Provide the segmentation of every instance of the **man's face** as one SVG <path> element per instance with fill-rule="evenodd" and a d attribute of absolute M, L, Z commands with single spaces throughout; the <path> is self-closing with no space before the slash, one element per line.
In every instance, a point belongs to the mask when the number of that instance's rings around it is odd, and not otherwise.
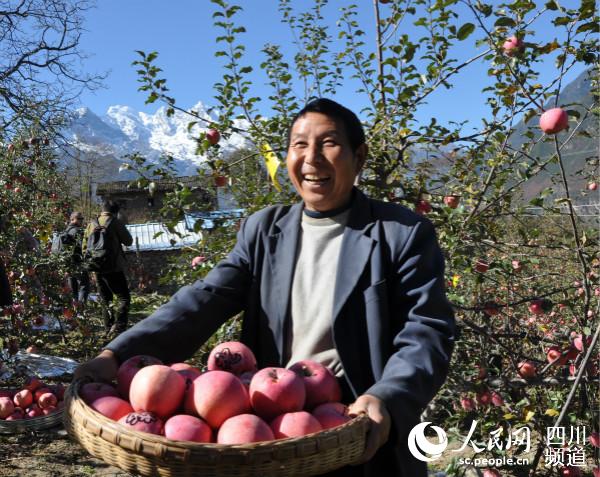
<path fill-rule="evenodd" d="M 84 219 L 84 217 L 82 216 L 78 216 L 71 218 L 71 223 L 78 226 L 82 226 Z"/>
<path fill-rule="evenodd" d="M 287 165 L 288 173 L 293 185 L 304 201 L 307 209 L 322 212 L 331 210 L 344 206 L 349 200 L 355 178 L 362 166 L 366 156 L 367 148 L 364 143 L 354 152 L 351 147 L 342 123 L 321 113 L 309 112 L 297 120 L 291 130 L 289 147 L 287 157 Z"/>

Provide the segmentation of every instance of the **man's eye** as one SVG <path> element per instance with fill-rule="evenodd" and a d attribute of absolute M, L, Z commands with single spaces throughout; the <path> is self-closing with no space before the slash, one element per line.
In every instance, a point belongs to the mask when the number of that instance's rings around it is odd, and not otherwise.
<path fill-rule="evenodd" d="M 336 146 L 337 144 L 338 143 L 332 140 L 327 140 L 323 142 L 323 144 L 324 146 L 329 147 Z"/>
<path fill-rule="evenodd" d="M 296 142 L 291 145 L 295 148 L 299 148 L 306 147 L 307 143 L 303 142 Z"/>

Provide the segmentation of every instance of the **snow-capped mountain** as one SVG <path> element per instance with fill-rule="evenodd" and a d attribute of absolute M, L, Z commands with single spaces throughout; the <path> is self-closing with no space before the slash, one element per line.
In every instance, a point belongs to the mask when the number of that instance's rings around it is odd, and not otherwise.
<path fill-rule="evenodd" d="M 155 161 L 162 155 L 168 154 L 174 158 L 178 175 L 186 175 L 195 174 L 196 168 L 206 161 L 204 157 L 195 154 L 197 144 L 194 139 L 198 137 L 200 132 L 206 130 L 207 126 L 200 121 L 188 131 L 188 124 L 195 119 L 188 114 L 178 111 L 169 118 L 166 113 L 166 107 L 161 107 L 153 114 L 139 112 L 128 106 L 116 105 L 110 107 L 104 116 L 99 116 L 87 108 L 81 108 L 75 111 L 72 122 L 64 134 L 80 152 L 109 157 L 117 161 L 127 154 L 138 152 L 151 161 Z M 241 134 L 234 134 L 228 138 L 220 141 L 221 150 L 226 154 L 240 148 L 248 146 L 248 141 Z M 212 121 L 218 119 L 215 112 L 209 113 L 200 101 L 192 109 L 202 118 Z M 123 179 L 116 170 L 114 180 Z M 243 128 L 243 123 L 236 126 Z"/>

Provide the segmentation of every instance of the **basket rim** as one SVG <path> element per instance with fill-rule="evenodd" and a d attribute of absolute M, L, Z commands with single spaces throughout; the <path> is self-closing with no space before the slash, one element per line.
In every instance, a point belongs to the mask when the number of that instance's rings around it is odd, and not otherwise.
<path fill-rule="evenodd" d="M 13 421 L 0 420 L 0 433 L 8 434 L 32 430 L 42 430 L 56 426 L 62 423 L 64 412 L 64 407 L 50 414 L 33 418 L 21 419 Z"/>
<path fill-rule="evenodd" d="M 243 444 L 202 443 L 198 442 L 168 439 L 164 436 L 133 430 L 99 413 L 86 403 L 79 394 L 79 387 L 86 382 L 78 379 L 67 390 L 65 394 L 65 412 L 62 420 L 71 420 L 82 425 L 96 437 L 119 447 L 123 448 L 109 432 L 105 433 L 101 430 L 109 430 L 119 435 L 149 443 L 153 446 L 165 446 L 174 450 L 196 451 L 204 453 L 211 452 L 219 454 L 226 452 L 249 452 L 255 450 L 260 450 L 276 452 L 281 448 L 289 448 L 301 444 L 337 436 L 342 433 L 355 433 L 360 432 L 366 435 L 369 419 L 366 414 L 360 414 L 349 421 L 339 426 L 298 437 L 293 437 Z M 147 455 L 140 445 L 136 452 L 141 455 Z M 84 416 L 79 416 L 77 411 L 81 412 Z M 93 431 L 90 427 L 94 427 Z"/>

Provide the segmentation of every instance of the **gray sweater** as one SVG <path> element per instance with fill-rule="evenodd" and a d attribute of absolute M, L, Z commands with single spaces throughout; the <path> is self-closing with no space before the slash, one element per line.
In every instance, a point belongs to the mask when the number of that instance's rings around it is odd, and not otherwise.
<path fill-rule="evenodd" d="M 310 359 L 321 363 L 328 367 L 338 376 L 342 375 L 343 371 L 338 353 L 334 346 L 332 336 L 332 318 L 336 271 L 344 230 L 350 211 L 350 209 L 330 218 L 312 218 L 303 213 L 291 297 L 291 323 L 288 327 L 286 344 L 287 348 L 288 366 L 302 359 Z"/>

